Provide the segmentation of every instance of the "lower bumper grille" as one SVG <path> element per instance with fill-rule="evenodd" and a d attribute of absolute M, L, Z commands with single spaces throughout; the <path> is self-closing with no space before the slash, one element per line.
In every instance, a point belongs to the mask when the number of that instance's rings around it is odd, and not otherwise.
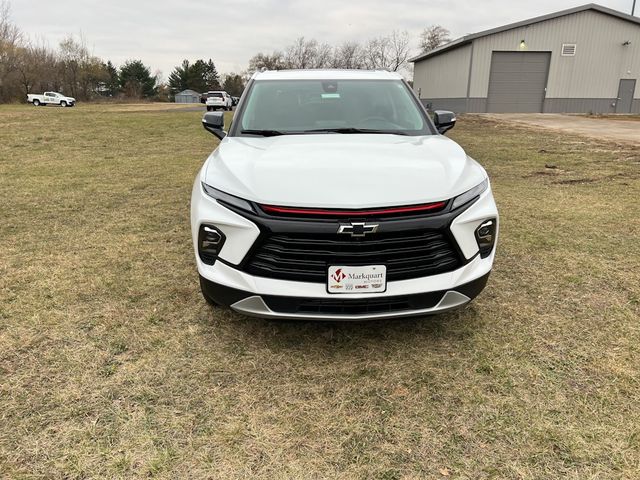
<path fill-rule="evenodd" d="M 439 302 L 443 296 L 444 292 L 432 292 L 422 294 L 361 299 L 350 299 L 344 295 L 328 299 L 263 296 L 263 300 L 273 311 L 296 314 L 319 314 L 334 315 L 345 314 L 349 315 L 374 314 L 431 308 Z"/>
<path fill-rule="evenodd" d="M 245 264 L 245 270 L 252 275 L 278 279 L 322 283 L 326 281 L 328 267 L 332 265 L 356 266 L 361 265 L 385 265 L 387 269 L 387 281 L 394 281 L 416 278 L 444 273 L 457 269 L 463 264 L 452 243 L 444 232 L 432 230 L 415 230 L 398 232 L 378 233 L 365 237 L 348 237 L 336 234 L 305 234 L 301 233 L 279 234 L 266 234 Z"/>

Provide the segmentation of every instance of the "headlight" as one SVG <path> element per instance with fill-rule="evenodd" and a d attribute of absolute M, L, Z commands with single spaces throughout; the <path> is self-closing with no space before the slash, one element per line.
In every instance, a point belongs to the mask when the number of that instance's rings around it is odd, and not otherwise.
<path fill-rule="evenodd" d="M 221 191 L 202 182 L 202 187 L 205 193 L 209 196 L 219 201 L 223 204 L 227 204 L 243 210 L 251 212 L 255 212 L 254 208 L 252 207 L 251 203 L 245 200 L 226 193 Z"/>
<path fill-rule="evenodd" d="M 212 265 L 214 264 L 226 239 L 224 234 L 213 225 L 204 224 L 200 226 L 198 238 L 198 251 L 200 258 L 205 264 Z"/>
<path fill-rule="evenodd" d="M 481 183 L 464 193 L 456 197 L 453 202 L 452 209 L 455 209 L 469 202 L 477 197 L 487 189 L 489 184 L 488 178 Z"/>

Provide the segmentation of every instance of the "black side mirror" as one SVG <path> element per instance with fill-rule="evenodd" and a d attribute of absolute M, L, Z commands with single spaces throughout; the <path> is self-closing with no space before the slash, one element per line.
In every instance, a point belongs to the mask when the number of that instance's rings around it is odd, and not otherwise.
<path fill-rule="evenodd" d="M 204 129 L 211 133 L 217 137 L 222 140 L 226 136 L 226 132 L 223 130 L 224 126 L 224 112 L 206 112 L 203 117 L 202 122 Z"/>
<path fill-rule="evenodd" d="M 456 117 L 454 113 L 450 111 L 436 110 L 434 113 L 434 122 L 437 129 L 439 133 L 443 134 L 454 127 L 456 122 Z"/>

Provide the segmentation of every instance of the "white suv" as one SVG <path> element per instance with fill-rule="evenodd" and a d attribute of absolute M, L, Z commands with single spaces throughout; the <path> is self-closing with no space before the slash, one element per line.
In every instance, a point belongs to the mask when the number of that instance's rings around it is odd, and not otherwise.
<path fill-rule="evenodd" d="M 233 101 L 231 97 L 227 92 L 223 91 L 213 91 L 211 92 L 207 92 L 207 97 L 205 103 L 208 111 L 217 110 L 215 109 L 231 110 L 233 105 Z"/>
<path fill-rule="evenodd" d="M 452 112 L 436 111 L 433 122 L 406 82 L 396 73 L 375 71 L 311 70 L 256 73 L 248 84 L 228 133 L 223 130 L 224 113 L 205 113 L 203 127 L 221 139 L 219 147 L 208 157 L 194 183 L 191 208 L 192 237 L 203 296 L 209 303 L 227 306 L 240 313 L 261 317 L 295 319 L 356 320 L 415 316 L 441 312 L 466 304 L 484 288 L 492 268 L 498 231 L 498 215 L 486 171 L 443 133 L 456 124 Z"/>

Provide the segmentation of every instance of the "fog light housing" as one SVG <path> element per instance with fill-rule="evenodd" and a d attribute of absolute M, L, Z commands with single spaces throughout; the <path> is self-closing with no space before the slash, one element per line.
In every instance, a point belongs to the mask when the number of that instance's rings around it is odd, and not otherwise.
<path fill-rule="evenodd" d="M 210 265 L 214 264 L 226 239 L 224 235 L 219 229 L 212 225 L 202 224 L 199 229 L 198 242 L 198 250 L 200 258 L 203 263 Z"/>
<path fill-rule="evenodd" d="M 483 222 L 476 230 L 475 235 L 478 245 L 481 257 L 484 258 L 488 256 L 492 251 L 495 244 L 496 232 L 496 219 L 490 219 Z"/>

